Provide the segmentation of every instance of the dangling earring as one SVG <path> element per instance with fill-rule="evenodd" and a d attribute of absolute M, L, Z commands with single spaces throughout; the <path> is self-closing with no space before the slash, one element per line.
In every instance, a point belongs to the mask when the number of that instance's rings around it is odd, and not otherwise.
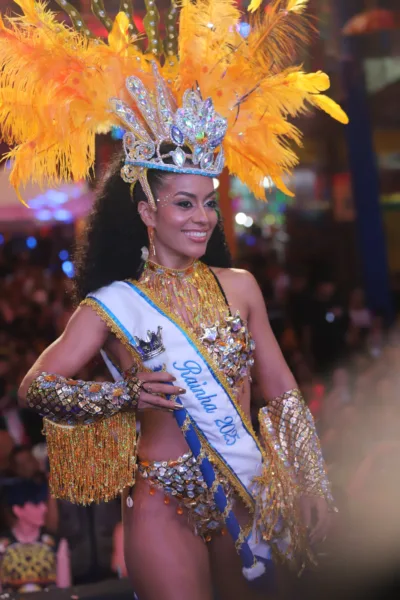
<path fill-rule="evenodd" d="M 149 245 L 149 258 L 156 258 L 156 253 L 154 243 L 154 228 L 152 227 L 148 227 Z"/>

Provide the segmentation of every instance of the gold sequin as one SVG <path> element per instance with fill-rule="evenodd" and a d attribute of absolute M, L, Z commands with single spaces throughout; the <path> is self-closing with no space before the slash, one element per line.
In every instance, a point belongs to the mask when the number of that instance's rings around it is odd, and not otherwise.
<path fill-rule="evenodd" d="M 264 434 L 274 441 L 274 445 L 279 457 L 287 469 L 292 470 L 295 479 L 303 494 L 314 495 L 324 497 L 330 506 L 334 504 L 326 472 L 319 440 L 315 428 L 314 420 L 298 389 L 293 389 L 271 400 L 266 407 L 262 408 L 260 412 L 260 424 Z"/>

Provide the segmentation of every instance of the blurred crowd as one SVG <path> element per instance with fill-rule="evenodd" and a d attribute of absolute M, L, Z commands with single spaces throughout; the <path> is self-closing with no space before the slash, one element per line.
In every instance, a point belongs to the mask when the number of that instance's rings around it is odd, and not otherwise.
<path fill-rule="evenodd" d="M 238 261 L 238 265 L 253 272 L 258 280 L 265 298 L 272 327 L 316 421 L 339 512 L 334 526 L 329 552 L 339 545 L 341 554 L 377 564 L 377 555 L 383 560 L 392 554 L 400 534 L 397 516 L 400 488 L 395 478 L 400 446 L 400 411 L 397 399 L 400 368 L 400 327 L 395 324 L 388 329 L 381 315 L 372 313 L 366 305 L 362 289 L 357 287 L 344 295 L 332 279 L 322 273 L 318 280 L 311 282 L 303 272 L 289 273 L 276 261 L 253 255 L 249 259 Z M 32 481 L 39 485 L 45 485 L 48 470 L 46 450 L 39 416 L 17 406 L 17 388 L 22 378 L 38 356 L 63 330 L 74 308 L 71 293 L 71 281 L 59 269 L 49 269 L 39 264 L 32 264 L 28 254 L 21 253 L 10 262 L 0 251 L 0 489 L 4 491 L 14 483 Z M 120 507 L 117 501 L 106 504 L 81 507 L 50 499 L 47 495 L 41 528 L 58 540 L 66 540 L 69 548 L 71 573 L 74 583 L 92 582 L 125 574 L 123 564 L 116 556 L 120 547 Z M 3 493 L 0 515 L 0 555 L 2 534 L 15 528 L 16 511 L 10 511 Z M 100 360 L 92 363 L 78 375 L 84 379 L 101 380 L 106 376 Z M 252 396 L 255 425 L 258 408 L 264 402 L 255 380 Z"/>

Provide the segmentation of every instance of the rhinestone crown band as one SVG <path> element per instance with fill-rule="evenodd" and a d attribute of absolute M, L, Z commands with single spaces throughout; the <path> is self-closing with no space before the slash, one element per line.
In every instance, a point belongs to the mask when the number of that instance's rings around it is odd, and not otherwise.
<path fill-rule="evenodd" d="M 122 178 L 129 183 L 135 182 L 143 169 L 153 168 L 172 172 L 198 174 L 213 177 L 220 175 L 224 166 L 224 154 L 221 146 L 227 129 L 227 120 L 215 112 L 211 98 L 202 99 L 199 91 L 187 90 L 184 94 L 182 108 L 177 108 L 167 85 L 158 70 L 156 63 L 152 63 L 155 82 L 154 93 L 149 92 L 141 80 L 135 76 L 127 77 L 126 86 L 136 105 L 142 119 L 122 100 L 115 98 L 109 99 L 112 109 L 128 128 L 123 138 L 126 160 L 121 172 Z M 172 144 L 177 147 L 167 154 L 161 154 L 162 144 Z M 185 147 L 190 149 L 190 153 L 184 151 Z"/>

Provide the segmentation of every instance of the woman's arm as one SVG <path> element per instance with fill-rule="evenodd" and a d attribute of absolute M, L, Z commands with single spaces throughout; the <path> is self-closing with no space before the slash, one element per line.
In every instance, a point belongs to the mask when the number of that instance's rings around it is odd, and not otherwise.
<path fill-rule="evenodd" d="M 45 417 L 57 423 L 75 424 L 92 422 L 103 417 L 111 416 L 123 408 L 128 408 L 139 390 L 138 380 L 134 379 L 115 383 L 105 382 L 101 384 L 70 379 L 78 370 L 86 365 L 99 351 L 107 339 L 108 331 L 106 324 L 90 308 L 82 306 L 77 309 L 60 338 L 44 351 L 23 380 L 19 392 L 19 397 L 22 405 L 35 410 Z"/>
<path fill-rule="evenodd" d="M 310 537 L 311 541 L 316 541 L 325 535 L 328 524 L 328 502 L 332 504 L 332 499 L 313 418 L 302 398 L 294 378 L 284 358 L 270 326 L 263 297 L 256 281 L 252 275 L 246 272 L 239 273 L 241 296 L 247 299 L 249 328 L 256 344 L 255 353 L 255 367 L 256 377 L 267 404 L 259 412 L 260 428 L 264 443 L 280 448 L 278 452 L 285 465 L 294 473 L 300 493 L 304 519 L 307 526 L 311 526 L 311 515 L 313 507 L 317 510 L 318 518 Z"/>
<path fill-rule="evenodd" d="M 72 377 L 88 363 L 93 357 L 97 355 L 104 344 L 109 334 L 108 328 L 102 320 L 90 307 L 83 306 L 78 308 L 72 316 L 63 334 L 43 352 L 23 379 L 18 394 L 20 403 L 23 408 L 27 407 L 26 399 L 28 390 L 35 379 L 43 372 L 55 374 L 65 377 Z"/>
<path fill-rule="evenodd" d="M 102 418 L 111 416 L 121 410 L 136 408 L 162 408 L 170 410 L 181 407 L 155 394 L 166 394 L 179 395 L 185 391 L 173 385 L 168 385 L 175 379 L 169 374 L 164 372 L 136 374 L 133 370 L 125 374 L 125 378 L 114 383 L 108 382 L 88 382 L 70 379 L 94 357 L 103 346 L 109 334 L 107 326 L 97 314 L 90 307 L 82 306 L 76 310 L 61 337 L 45 350 L 24 378 L 19 390 L 19 399 L 22 406 L 30 408 L 54 422 L 72 425 L 80 423 L 89 423 Z"/>

